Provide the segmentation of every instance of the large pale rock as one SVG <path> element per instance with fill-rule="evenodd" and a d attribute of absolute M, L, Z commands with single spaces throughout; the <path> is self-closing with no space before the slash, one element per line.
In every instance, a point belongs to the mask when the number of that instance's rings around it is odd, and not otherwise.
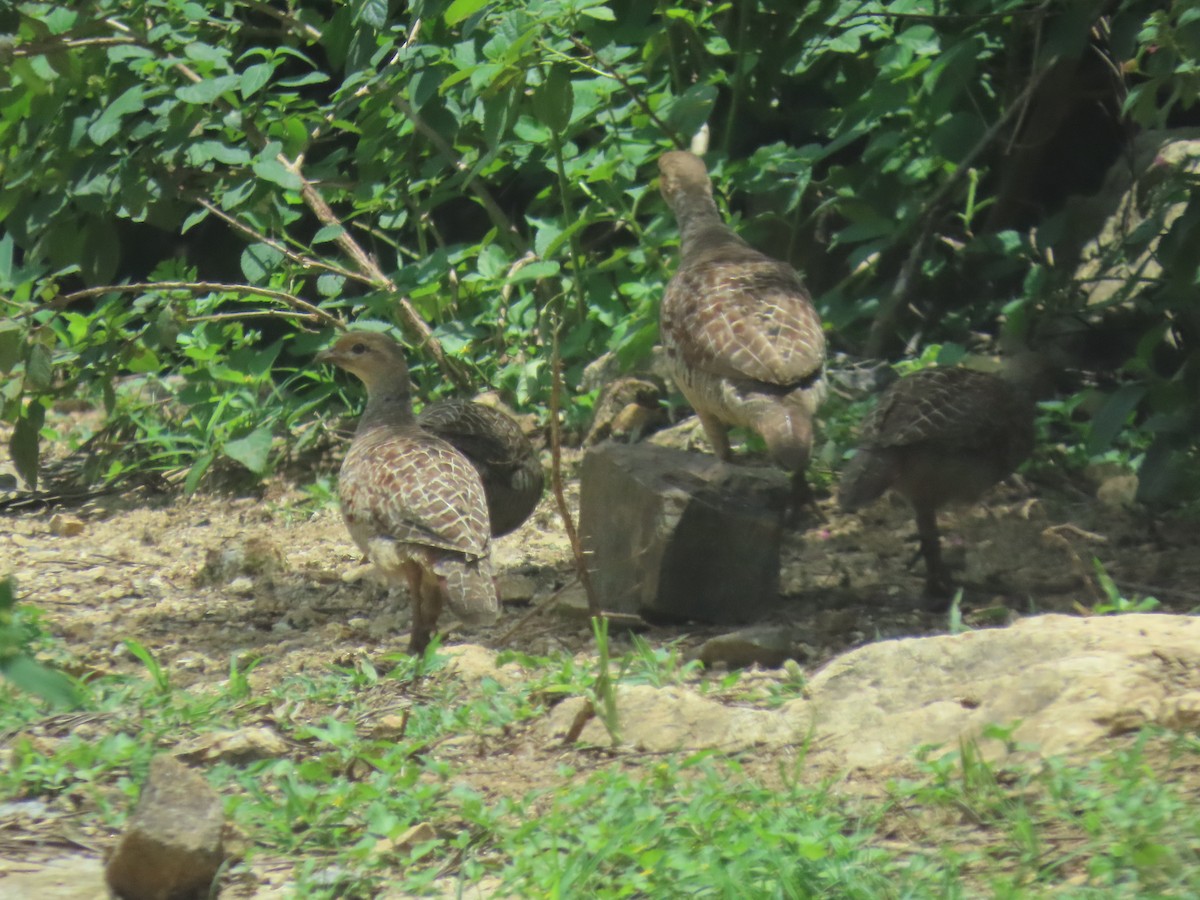
<path fill-rule="evenodd" d="M 1036 745 L 1043 756 L 1077 752 L 1103 738 L 1154 723 L 1168 724 L 1180 707 L 1179 698 L 1200 689 L 1200 620 L 1182 616 L 1146 615 L 1083 618 L 1051 615 L 1026 618 L 1007 628 L 936 637 L 879 642 L 857 649 L 833 661 L 809 681 L 809 698 L 782 706 L 784 715 L 813 722 L 823 750 L 840 753 L 848 766 L 872 766 L 895 761 L 920 744 L 953 744 L 962 739 L 977 739 L 988 724 L 1009 725 L 1021 720 L 1012 737 L 1019 743 Z M 1000 741 L 981 741 L 985 755 L 1004 752 Z"/>
<path fill-rule="evenodd" d="M 137 806 L 106 868 L 107 883 L 123 900 L 199 900 L 208 896 L 210 887 L 225 857 L 222 838 L 224 819 L 221 799 L 200 775 L 169 755 L 158 755 L 151 761 L 150 772 Z"/>
<path fill-rule="evenodd" d="M 104 883 L 104 868 L 100 859 L 88 856 L 72 855 L 37 863 L 25 863 L 15 860 L 0 862 L 0 900 L 77 900 L 110 900 L 111 895 Z"/>
<path fill-rule="evenodd" d="M 774 469 L 727 465 L 711 455 L 672 450 L 647 444 L 627 445 L 603 443 L 587 451 L 581 470 L 580 531 L 598 597 L 606 609 L 639 614 L 651 621 L 700 621 L 718 623 L 749 622 L 777 598 L 782 515 L 788 492 L 787 475 Z"/>
<path fill-rule="evenodd" d="M 732 752 L 742 751 L 757 746 L 781 746 L 795 741 L 795 724 L 774 712 L 742 707 L 731 707 L 678 686 L 659 688 L 647 685 L 625 685 L 617 688 L 619 731 L 623 746 L 646 752 L 710 749 Z M 549 735 L 560 740 L 568 734 L 585 701 L 580 697 L 556 705 L 548 722 Z M 604 725 L 598 717 L 587 722 L 578 738 L 586 744 L 607 745 L 611 742 Z"/>
<path fill-rule="evenodd" d="M 984 756 L 995 759 L 1009 752 L 1002 741 L 982 737 L 988 725 L 1016 726 L 1011 738 L 1043 755 L 1078 755 L 1104 739 L 1152 724 L 1179 730 L 1200 729 L 1200 618 L 1141 614 L 1086 618 L 1051 615 L 1023 619 L 1011 627 L 962 634 L 877 642 L 844 654 L 812 677 L 805 696 L 772 711 L 729 706 L 680 687 L 622 686 L 617 701 L 622 739 L 628 747 L 650 751 L 717 749 L 734 752 L 755 747 L 806 746 L 808 763 L 837 770 L 886 768 L 911 759 L 914 749 L 930 744 L 954 748 L 962 741 L 977 741 Z M 560 740 L 568 734 L 584 700 L 561 703 L 549 717 L 547 737 Z M 582 742 L 605 746 L 610 742 L 601 722 L 592 719 L 578 736 Z"/>

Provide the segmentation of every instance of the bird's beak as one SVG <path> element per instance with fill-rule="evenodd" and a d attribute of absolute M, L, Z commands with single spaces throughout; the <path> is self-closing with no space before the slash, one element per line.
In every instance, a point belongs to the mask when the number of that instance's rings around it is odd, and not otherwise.
<path fill-rule="evenodd" d="M 332 347 L 319 352 L 315 357 L 315 361 L 319 363 L 336 363 L 336 352 Z"/>

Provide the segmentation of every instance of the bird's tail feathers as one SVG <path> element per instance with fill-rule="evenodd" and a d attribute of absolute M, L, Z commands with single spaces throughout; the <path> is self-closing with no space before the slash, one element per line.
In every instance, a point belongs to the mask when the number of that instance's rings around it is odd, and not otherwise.
<path fill-rule="evenodd" d="M 466 624 L 492 624 L 499 618 L 499 604 L 489 559 L 485 558 L 470 560 L 458 558 L 440 560 L 434 567 L 435 571 L 445 582 L 448 605 L 452 612 Z"/>

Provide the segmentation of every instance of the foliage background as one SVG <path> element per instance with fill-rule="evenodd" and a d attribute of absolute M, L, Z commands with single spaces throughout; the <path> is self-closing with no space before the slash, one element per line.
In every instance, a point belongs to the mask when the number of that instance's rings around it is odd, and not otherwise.
<path fill-rule="evenodd" d="M 107 480 L 150 469 L 180 476 L 191 490 L 228 462 L 262 477 L 316 440 L 315 414 L 334 405 L 339 382 L 309 363 L 341 322 L 399 322 L 413 346 L 417 386 L 426 396 L 490 384 L 521 409 L 547 411 L 551 331 L 559 326 L 566 383 L 578 389 L 584 365 L 609 349 L 632 365 L 655 344 L 658 296 L 673 267 L 674 224 L 652 185 L 655 158 L 708 122 L 718 199 L 753 244 L 794 262 L 813 288 L 836 350 L 897 358 L 931 345 L 977 346 L 998 335 L 1039 343 L 1087 373 L 1052 410 L 1070 462 L 1114 454 L 1141 467 L 1145 500 L 1195 492 L 1198 372 L 1196 291 L 1200 213 L 1190 164 L 1162 162 L 1160 129 L 1194 125 L 1200 21 L 1197 3 L 966 0 L 666 2 L 582 0 L 389 2 L 101 0 L 87 4 L 17 3 L 0 15 L 0 416 L 12 425 L 11 454 L 30 483 L 46 439 L 85 444 Z M 1100 191 L 1111 171 L 1136 179 L 1138 224 L 1111 239 L 1088 274 L 1078 266 L 1120 196 Z M 106 421 L 93 433 L 58 434 L 46 411 L 65 397 L 103 403 Z M 586 418 L 591 395 L 573 395 L 568 426 Z M 1093 284 L 1115 279 L 1118 287 L 1098 301 Z"/>

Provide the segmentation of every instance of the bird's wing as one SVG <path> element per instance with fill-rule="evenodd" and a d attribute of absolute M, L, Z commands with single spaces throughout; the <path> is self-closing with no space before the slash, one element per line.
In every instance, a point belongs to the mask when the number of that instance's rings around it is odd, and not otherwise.
<path fill-rule="evenodd" d="M 532 456 L 532 447 L 517 423 L 504 413 L 471 401 L 449 400 L 431 404 L 424 409 L 418 418 L 419 425 L 450 443 L 477 465 L 501 468 L 518 465 L 526 456 Z"/>
<path fill-rule="evenodd" d="M 726 377 L 748 379 L 785 388 L 819 376 L 825 359 L 825 341 L 820 319 L 796 273 L 789 266 L 756 253 L 752 258 L 714 259 L 682 266 L 669 283 L 662 304 L 662 330 L 669 352 L 674 350 L 686 367 Z"/>
<path fill-rule="evenodd" d="M 1004 430 L 1013 404 L 1012 389 L 997 376 L 968 369 L 947 367 L 922 370 L 897 380 L 884 393 L 877 406 L 864 421 L 861 431 L 863 445 L 879 447 L 896 447 L 931 442 L 965 449 L 988 446 Z"/>
<path fill-rule="evenodd" d="M 339 492 L 346 517 L 369 526 L 376 535 L 404 542 L 480 557 L 488 553 L 490 531 L 485 497 L 477 471 L 456 449 L 437 437 L 412 430 L 402 433 L 391 433 L 381 428 L 378 435 L 352 445 L 342 469 Z"/>

